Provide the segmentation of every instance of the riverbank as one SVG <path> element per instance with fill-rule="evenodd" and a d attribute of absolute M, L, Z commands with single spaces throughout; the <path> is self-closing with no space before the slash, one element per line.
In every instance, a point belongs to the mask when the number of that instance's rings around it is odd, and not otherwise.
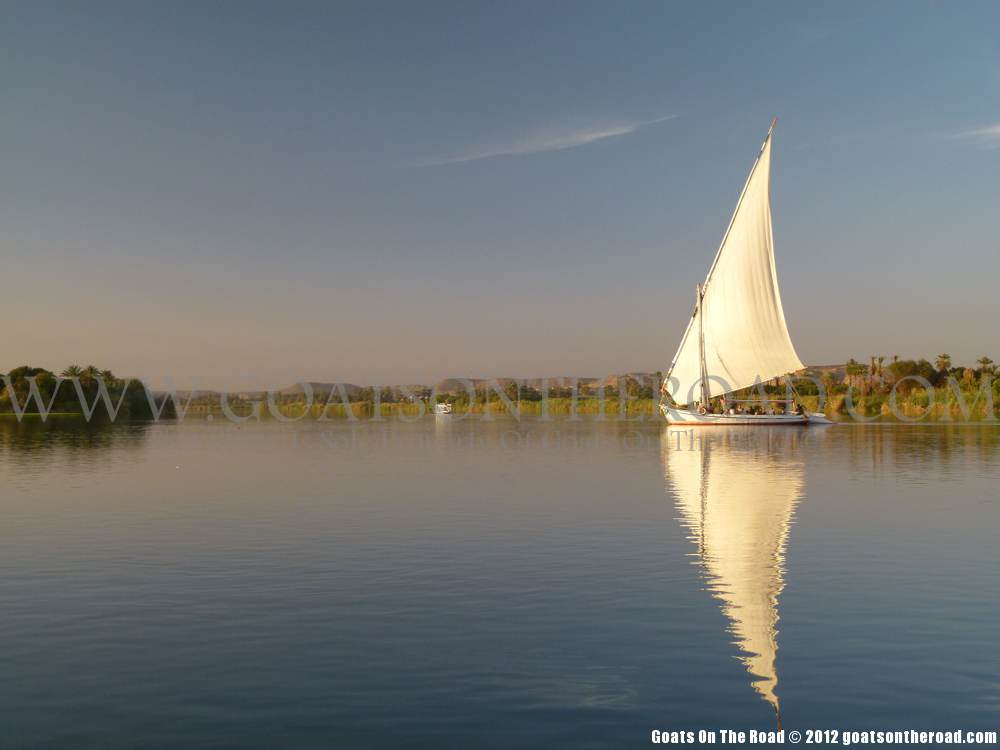
<path fill-rule="evenodd" d="M 885 394 L 850 395 L 842 393 L 834 395 L 821 406 L 819 396 L 801 396 L 799 400 L 807 411 L 821 412 L 834 421 L 959 421 L 990 422 L 1000 418 L 995 407 L 984 398 L 981 392 L 962 392 L 960 401 L 950 389 L 935 389 L 932 395 L 922 391 L 895 398 Z M 507 402 L 498 400 L 487 403 L 453 403 L 452 418 L 505 416 L 526 417 L 580 417 L 631 420 L 660 418 L 658 400 L 650 398 L 625 399 L 571 398 L 558 397 L 540 401 Z M 356 401 L 348 404 L 310 405 L 301 402 L 277 404 L 273 406 L 238 404 L 225 410 L 218 405 L 196 405 L 187 410 L 187 415 L 214 418 L 311 420 L 396 418 L 415 419 L 433 412 L 429 402 L 381 403 L 370 401 Z"/>

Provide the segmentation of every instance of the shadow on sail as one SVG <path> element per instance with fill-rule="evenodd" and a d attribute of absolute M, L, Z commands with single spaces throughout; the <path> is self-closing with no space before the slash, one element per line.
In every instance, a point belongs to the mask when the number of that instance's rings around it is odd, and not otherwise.
<path fill-rule="evenodd" d="M 775 428 L 757 429 L 750 433 L 745 429 L 718 427 L 709 434 L 668 428 L 661 434 L 661 453 L 667 489 L 674 497 L 684 527 L 695 545 L 706 588 L 718 599 L 743 663 L 750 675 L 752 688 L 775 709 L 780 727 L 781 718 L 776 663 L 780 595 L 784 586 L 786 544 L 796 508 L 804 489 L 804 469 L 796 453 L 801 433 Z"/>

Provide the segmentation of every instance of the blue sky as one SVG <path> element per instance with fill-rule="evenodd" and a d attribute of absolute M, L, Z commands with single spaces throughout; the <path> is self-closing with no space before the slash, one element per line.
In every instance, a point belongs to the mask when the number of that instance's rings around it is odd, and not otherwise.
<path fill-rule="evenodd" d="M 778 116 L 772 187 L 777 262 L 790 329 L 804 362 L 822 363 L 879 354 L 999 358 L 1000 7 L 993 3 L 826 4 L 520 3 L 238 3 L 6 3 L 0 11 L 0 154 L 0 255 L 4 264 L 2 370 L 24 363 L 53 367 L 89 362 L 149 378 L 197 376 L 208 385 L 274 385 L 302 378 L 375 382 L 428 381 L 451 375 L 591 375 L 666 367 L 770 118 Z"/>

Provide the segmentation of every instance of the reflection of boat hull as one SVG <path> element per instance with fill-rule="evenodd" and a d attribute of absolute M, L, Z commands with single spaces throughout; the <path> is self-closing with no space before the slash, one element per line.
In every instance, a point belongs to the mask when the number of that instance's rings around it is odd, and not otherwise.
<path fill-rule="evenodd" d="M 822 415 L 800 414 L 700 414 L 691 410 L 672 408 L 661 404 L 661 410 L 669 424 L 678 424 L 692 426 L 741 426 L 774 425 L 803 426 L 820 420 L 829 423 Z"/>

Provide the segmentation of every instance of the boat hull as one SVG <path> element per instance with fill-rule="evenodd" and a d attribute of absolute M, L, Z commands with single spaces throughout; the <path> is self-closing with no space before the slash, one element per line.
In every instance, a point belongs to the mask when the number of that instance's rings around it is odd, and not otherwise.
<path fill-rule="evenodd" d="M 700 414 L 694 411 L 672 408 L 661 404 L 661 410 L 669 424 L 692 426 L 733 426 L 737 425 L 750 426 L 778 425 L 793 426 L 803 426 L 813 423 L 830 423 L 823 416 L 820 422 L 821 415 L 797 414 Z"/>

